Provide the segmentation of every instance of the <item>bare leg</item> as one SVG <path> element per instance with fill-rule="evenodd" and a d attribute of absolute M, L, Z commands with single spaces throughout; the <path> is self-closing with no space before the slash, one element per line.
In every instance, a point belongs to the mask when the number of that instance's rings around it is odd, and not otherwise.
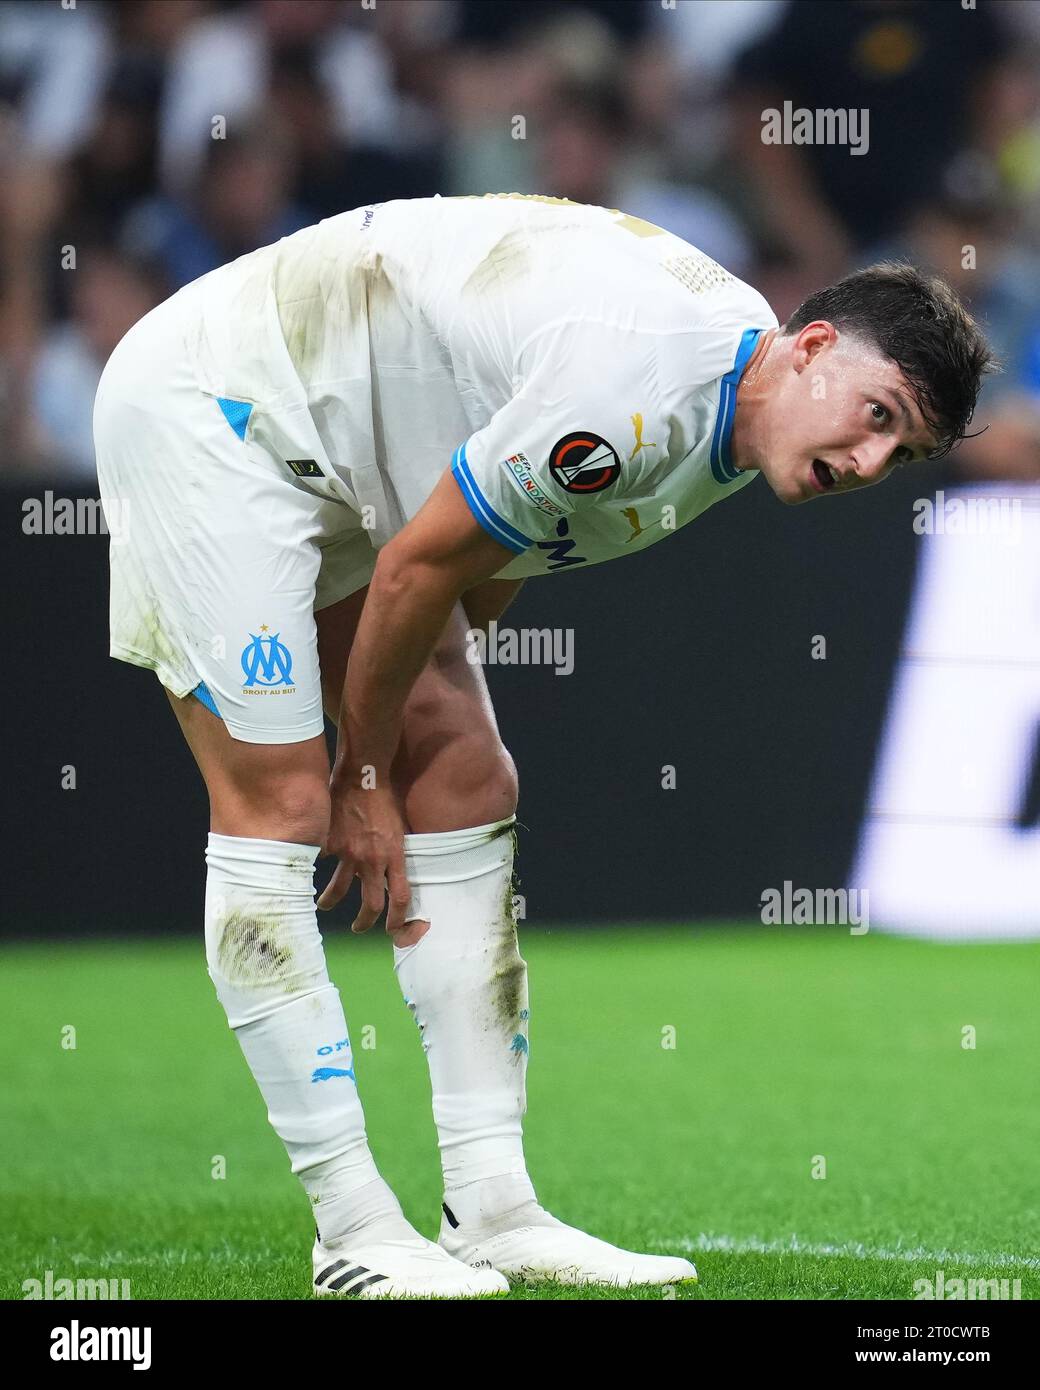
<path fill-rule="evenodd" d="M 306 844 L 323 844 L 327 833 L 329 813 L 329 759 L 323 735 L 295 744 L 252 744 L 233 739 L 222 722 L 196 698 L 177 699 L 167 692 L 177 719 L 205 781 L 210 799 L 212 833 Z"/>
<path fill-rule="evenodd" d="M 481 667 L 467 660 L 465 633 L 468 627 L 484 626 L 502 613 L 522 581 L 491 580 L 469 592 L 456 610 L 429 664 L 415 684 L 406 707 L 402 739 L 391 773 L 408 830 L 418 833 L 448 831 L 499 820 L 515 812 L 517 793 L 515 765 L 502 743 Z M 350 649 L 366 594 L 367 588 L 316 614 L 321 675 L 326 715 L 336 723 Z"/>
<path fill-rule="evenodd" d="M 492 581 L 457 606 L 430 661 L 415 684 L 405 709 L 401 744 L 391 770 L 406 826 L 405 853 L 414 915 L 394 934 L 394 967 L 406 1001 L 420 1029 L 429 1068 L 447 1198 L 466 1188 L 464 1202 L 518 1206 L 534 1197 L 523 1159 L 521 1119 L 525 1106 L 528 1003 L 525 963 L 519 953 L 511 893 L 514 844 L 510 823 L 517 801 L 516 767 L 501 741 L 481 667 L 467 660 L 466 630 L 499 615 L 517 586 Z M 357 596 L 318 614 L 319 652 L 327 714 L 336 717 L 350 643 L 364 598 Z"/>

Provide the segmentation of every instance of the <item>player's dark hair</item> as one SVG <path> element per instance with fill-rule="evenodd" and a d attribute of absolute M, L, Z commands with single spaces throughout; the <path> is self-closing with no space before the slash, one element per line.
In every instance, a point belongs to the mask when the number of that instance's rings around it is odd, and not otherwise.
<path fill-rule="evenodd" d="M 910 264 L 889 261 L 872 265 L 810 295 L 789 318 L 782 331 L 792 336 L 814 321 L 825 320 L 878 350 L 898 365 L 926 423 L 939 442 L 929 457 L 942 458 L 962 439 L 973 416 L 983 376 L 1000 368 L 983 334 L 952 288 L 941 278 L 924 274 Z"/>

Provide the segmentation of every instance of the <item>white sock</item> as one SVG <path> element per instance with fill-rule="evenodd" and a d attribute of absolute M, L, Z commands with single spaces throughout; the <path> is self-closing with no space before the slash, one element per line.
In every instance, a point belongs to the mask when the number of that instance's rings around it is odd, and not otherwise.
<path fill-rule="evenodd" d="M 328 1245 L 363 1229 L 370 1238 L 406 1238 L 415 1236 L 391 1190 L 380 1176 L 368 1147 L 363 1114 L 353 1074 L 353 1057 L 338 991 L 329 979 L 314 906 L 313 871 L 319 847 L 210 834 L 207 848 L 206 949 L 209 972 L 246 1059 L 267 1104 L 269 1121 L 284 1143 L 293 1168 L 308 1193 L 322 1240 Z"/>
<path fill-rule="evenodd" d="M 526 1107 L 529 1008 L 526 964 L 519 955 L 512 899 L 512 870 L 515 847 L 514 816 L 492 824 L 453 832 L 405 835 L 404 844 L 412 901 L 405 920 L 421 918 L 431 925 L 416 945 L 394 949 L 395 967 L 406 1003 L 416 1018 L 429 1066 L 445 1187 L 445 1201 L 460 1222 L 492 1217 L 535 1198 L 523 1156 L 521 1119 Z"/>

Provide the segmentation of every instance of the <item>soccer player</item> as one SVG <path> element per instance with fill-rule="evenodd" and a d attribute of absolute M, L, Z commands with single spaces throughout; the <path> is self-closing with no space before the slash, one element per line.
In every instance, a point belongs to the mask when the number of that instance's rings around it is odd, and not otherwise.
<path fill-rule="evenodd" d="M 984 339 L 948 287 L 905 266 L 876 265 L 812 296 L 781 329 L 764 298 L 684 241 L 624 213 L 545 197 L 497 196 L 388 202 L 338 215 L 204 276 L 149 313 L 116 348 L 97 391 L 95 441 L 103 500 L 128 506 L 128 538 L 111 549 L 111 654 L 158 673 L 210 792 L 205 935 L 210 976 L 316 1216 L 315 1291 L 368 1296 L 502 1292 L 510 1275 L 587 1282 L 668 1284 L 697 1277 L 686 1259 L 626 1252 L 562 1223 L 540 1207 L 525 1166 L 522 1139 L 530 1005 L 511 903 L 517 778 L 465 633 L 499 618 L 524 578 L 580 568 L 650 546 L 762 475 L 781 502 L 793 504 L 874 484 L 899 464 L 945 452 L 964 434 L 989 357 Z M 364 896 L 353 930 L 368 931 L 386 906 L 395 969 L 429 1064 L 445 1185 L 439 1242 L 426 1242 L 409 1223 L 370 1155 L 344 1012 L 327 972 L 313 894 L 313 864 L 323 849 L 340 860 L 318 907 L 334 907 L 357 876 Z M 331 778 L 322 711 L 339 724 Z"/>

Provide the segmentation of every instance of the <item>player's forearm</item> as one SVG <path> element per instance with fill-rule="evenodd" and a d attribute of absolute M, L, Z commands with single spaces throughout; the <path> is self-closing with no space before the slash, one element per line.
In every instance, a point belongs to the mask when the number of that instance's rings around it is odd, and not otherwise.
<path fill-rule="evenodd" d="M 370 585 L 348 663 L 339 722 L 339 744 L 333 780 L 351 784 L 388 785 L 390 766 L 399 742 L 408 695 L 433 652 L 462 590 L 458 578 L 441 566 L 409 557 L 401 558 L 391 543 L 381 554 Z"/>

